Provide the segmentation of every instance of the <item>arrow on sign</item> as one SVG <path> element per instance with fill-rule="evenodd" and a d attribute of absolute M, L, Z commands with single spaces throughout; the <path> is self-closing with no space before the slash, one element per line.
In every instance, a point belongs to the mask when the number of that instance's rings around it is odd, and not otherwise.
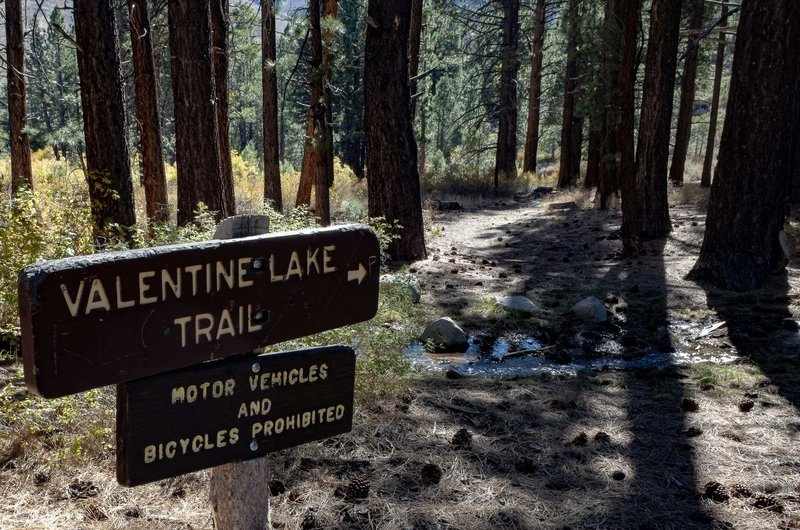
<path fill-rule="evenodd" d="M 347 279 L 348 283 L 349 282 L 357 279 L 359 286 L 365 277 L 367 273 L 367 269 L 360 263 L 358 269 L 354 270 L 348 270 Z"/>

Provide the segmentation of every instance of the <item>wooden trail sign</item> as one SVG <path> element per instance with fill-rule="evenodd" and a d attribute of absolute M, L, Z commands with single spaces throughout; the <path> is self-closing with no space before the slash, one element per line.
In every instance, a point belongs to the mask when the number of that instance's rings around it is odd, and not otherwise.
<path fill-rule="evenodd" d="M 109 384 L 118 383 L 252 350 L 256 348 L 371 319 L 377 311 L 380 261 L 379 242 L 374 230 L 360 224 L 338 227 L 162 247 L 64 259 L 28 266 L 19 275 L 20 314 L 25 377 L 29 389 L 45 397 L 57 397 Z"/>
<path fill-rule="evenodd" d="M 200 365 L 118 385 L 117 414 L 117 479 L 122 484 L 132 486 L 231 462 L 250 459 L 281 449 L 347 432 L 352 428 L 355 355 L 351 348 L 342 345 L 287 353 L 237 357 Z"/>

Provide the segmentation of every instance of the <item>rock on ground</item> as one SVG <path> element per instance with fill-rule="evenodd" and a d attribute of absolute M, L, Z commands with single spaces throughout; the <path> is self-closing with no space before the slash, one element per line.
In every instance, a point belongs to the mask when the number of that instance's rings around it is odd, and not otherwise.
<path fill-rule="evenodd" d="M 420 338 L 425 345 L 432 348 L 434 352 L 462 352 L 467 350 L 468 344 L 466 335 L 462 329 L 449 317 L 441 317 L 427 324 Z"/>
<path fill-rule="evenodd" d="M 607 311 L 603 303 L 595 297 L 591 296 L 582 300 L 573 306 L 572 311 L 578 317 L 584 320 L 594 322 L 603 322 L 607 320 Z"/>
<path fill-rule="evenodd" d="M 538 310 L 538 307 L 527 297 L 520 295 L 513 295 L 509 296 L 498 296 L 496 299 L 498 305 L 509 311 L 513 311 L 528 314 L 532 314 Z"/>

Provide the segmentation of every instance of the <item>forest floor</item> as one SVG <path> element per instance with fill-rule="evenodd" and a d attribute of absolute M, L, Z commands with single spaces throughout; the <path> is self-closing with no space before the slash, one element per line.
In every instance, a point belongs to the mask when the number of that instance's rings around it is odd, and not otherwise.
<path fill-rule="evenodd" d="M 467 203 L 462 211 L 433 213 L 428 259 L 403 268 L 422 283 L 422 306 L 428 317 L 451 316 L 480 345 L 505 340 L 511 353 L 533 338 L 544 348 L 494 362 L 499 369 L 524 357 L 549 368 L 524 377 L 498 378 L 470 376 L 470 367 L 480 364 L 482 354 L 436 358 L 413 375 L 404 393 L 357 406 L 352 433 L 273 454 L 272 517 L 274 528 L 498 529 L 581 528 L 670 528 L 781 529 L 800 528 L 800 414 L 793 404 L 800 403 L 800 264 L 794 260 L 762 289 L 740 295 L 683 280 L 697 255 L 705 227 L 702 191 L 671 191 L 673 232 L 664 240 L 647 243 L 644 257 L 620 258 L 620 212 L 584 208 L 579 195 Z M 207 496 L 208 470 L 128 490 L 114 482 L 112 449 L 99 463 L 57 471 L 30 455 L 17 457 L 0 454 L 0 528 L 211 528 Z M 610 311 L 607 323 L 586 323 L 571 315 L 570 307 L 587 296 L 596 296 Z M 495 304 L 495 296 L 524 294 L 540 308 L 530 316 L 507 313 Z M 365 477 L 370 485 L 366 499 L 347 497 L 354 477 Z M 667 362 L 636 362 L 654 355 Z"/>

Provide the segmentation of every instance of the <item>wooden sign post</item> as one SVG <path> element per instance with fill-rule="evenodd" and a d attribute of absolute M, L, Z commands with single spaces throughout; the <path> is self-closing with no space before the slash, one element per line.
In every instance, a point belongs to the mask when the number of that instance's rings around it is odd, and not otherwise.
<path fill-rule="evenodd" d="M 117 475 L 119 483 L 130 486 L 142 484 L 232 462 L 252 459 L 282 449 L 348 432 L 352 427 L 355 368 L 355 352 L 345 345 L 290 352 L 236 356 L 118 385 L 117 414 Z M 256 486 L 263 488 L 266 483 L 263 476 Z"/>
<path fill-rule="evenodd" d="M 31 265 L 23 269 L 18 277 L 23 355 L 27 388 L 45 397 L 58 397 L 106 385 L 119 383 L 258 349 L 263 346 L 370 319 L 377 310 L 380 253 L 377 235 L 367 226 L 348 226 L 171 246 L 64 259 Z"/>
<path fill-rule="evenodd" d="M 268 219 L 264 216 L 237 216 L 221 223 L 214 241 L 64 259 L 27 266 L 19 274 L 20 317 L 26 385 L 43 397 L 58 397 L 110 384 L 118 384 L 117 418 L 118 478 L 121 484 L 135 485 L 213 466 L 210 495 L 216 529 L 231 530 L 269 527 L 269 497 L 266 453 L 349 431 L 352 425 L 355 353 L 343 346 L 276 354 L 247 354 L 264 346 L 371 319 L 377 311 L 380 261 L 379 241 L 373 229 L 358 225 L 267 235 Z"/>

